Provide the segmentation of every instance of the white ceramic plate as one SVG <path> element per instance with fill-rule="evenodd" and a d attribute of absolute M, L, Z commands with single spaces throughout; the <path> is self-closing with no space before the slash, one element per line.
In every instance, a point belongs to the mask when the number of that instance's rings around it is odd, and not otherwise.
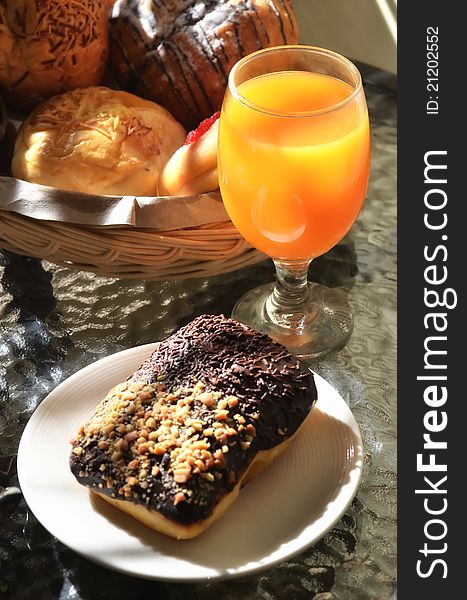
<path fill-rule="evenodd" d="M 73 478 L 68 465 L 70 449 L 69 441 L 75 434 L 79 426 L 91 416 L 97 403 L 109 389 L 129 376 L 151 352 L 155 345 L 146 345 L 127 350 L 102 359 L 78 372 L 59 385 L 41 404 L 31 418 L 22 436 L 18 453 L 18 474 L 22 491 L 29 506 L 39 521 L 62 542 L 77 552 L 100 564 L 125 573 L 152 579 L 191 580 L 239 576 L 265 568 L 284 560 L 317 541 L 336 524 L 349 505 L 357 490 L 362 468 L 362 443 L 358 427 L 350 410 L 342 398 L 324 379 L 315 375 L 318 392 L 318 400 L 304 428 L 289 450 L 260 475 L 245 486 L 233 506 L 201 536 L 192 540 L 176 541 L 154 532 L 102 500 L 96 499 Z"/>

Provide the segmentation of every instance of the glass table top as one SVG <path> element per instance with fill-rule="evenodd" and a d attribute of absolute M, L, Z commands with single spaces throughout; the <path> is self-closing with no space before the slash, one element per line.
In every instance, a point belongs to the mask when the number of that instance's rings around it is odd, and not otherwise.
<path fill-rule="evenodd" d="M 39 524 L 21 496 L 16 475 L 16 454 L 22 431 L 35 408 L 59 382 L 91 362 L 122 349 L 162 339 L 201 313 L 229 314 L 240 295 L 255 286 L 273 279 L 273 266 L 269 260 L 235 272 L 204 279 L 165 282 L 121 281 L 59 267 L 48 262 L 0 251 L 0 597 L 10 599 L 59 600 L 126 599 L 150 597 L 174 599 L 310 599 L 321 600 L 370 599 L 385 600 L 394 597 L 396 570 L 396 101 L 393 92 L 369 84 L 366 89 L 372 127 L 372 167 L 368 195 L 359 218 L 341 244 L 311 264 L 309 279 L 347 290 L 356 323 L 349 344 L 339 353 L 328 356 L 310 365 L 338 390 L 350 407 L 360 427 L 365 448 L 363 478 L 355 499 L 337 526 L 312 548 L 271 569 L 236 580 L 181 584 L 142 580 L 112 572 L 90 562 L 59 543 Z"/>

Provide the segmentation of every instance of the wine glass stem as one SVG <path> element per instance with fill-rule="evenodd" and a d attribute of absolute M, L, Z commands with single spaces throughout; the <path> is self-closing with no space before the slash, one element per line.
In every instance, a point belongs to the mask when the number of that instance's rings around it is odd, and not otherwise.
<path fill-rule="evenodd" d="M 306 321 L 310 316 L 306 308 L 309 292 L 309 288 L 307 280 L 308 271 L 311 260 L 300 260 L 294 261 L 274 260 L 276 271 L 276 282 L 272 293 L 266 302 L 266 310 L 270 319 L 276 324 L 291 329 L 299 329 L 303 327 Z"/>

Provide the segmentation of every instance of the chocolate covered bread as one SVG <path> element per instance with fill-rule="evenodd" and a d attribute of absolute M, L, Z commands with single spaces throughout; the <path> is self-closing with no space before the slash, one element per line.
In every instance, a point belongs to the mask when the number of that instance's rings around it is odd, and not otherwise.
<path fill-rule="evenodd" d="M 156 349 L 126 382 L 115 387 L 99 405 L 88 423 L 81 428 L 73 443 L 70 461 L 71 469 L 78 481 L 120 508 L 157 530 L 177 538 L 193 537 L 210 525 L 235 499 L 242 483 L 260 468 L 267 465 L 286 448 L 307 416 L 317 396 L 311 371 L 270 338 L 224 316 L 201 316 L 157 345 Z"/>
<path fill-rule="evenodd" d="M 116 0 L 110 17 L 110 66 L 120 85 L 125 89 L 162 104 L 188 129 L 195 128 L 200 121 L 220 109 L 230 70 L 239 59 L 256 50 L 277 45 L 297 43 L 299 35 L 297 22 L 290 0 L 164 0 Z"/>

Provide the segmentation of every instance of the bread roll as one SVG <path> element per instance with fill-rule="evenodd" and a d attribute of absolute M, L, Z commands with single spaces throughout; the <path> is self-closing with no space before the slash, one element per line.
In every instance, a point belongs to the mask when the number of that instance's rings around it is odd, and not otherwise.
<path fill-rule="evenodd" d="M 103 87 L 92 87 L 77 90 L 55 97 L 39 106 L 26 120 L 21 127 L 16 141 L 12 165 L 12 175 L 20 179 L 68 190 L 98 194 L 148 196 L 156 196 L 158 178 L 162 168 L 176 148 L 182 144 L 185 138 L 185 130 L 163 107 L 123 91 L 116 91 Z"/>
<path fill-rule="evenodd" d="M 30 96 L 46 98 L 58 93 L 72 89 L 100 83 L 106 63 L 108 48 L 108 12 L 114 0 L 43 0 L 39 1 L 23 0 L 3 0 L 0 4 L 0 86 L 21 96 Z"/>
<path fill-rule="evenodd" d="M 297 43 L 299 34 L 297 23 L 290 0 L 181 0 L 151 1 L 117 0 L 111 13 L 110 26 L 110 47 L 109 62 L 114 73 L 121 86 L 137 94 L 151 99 L 167 107 L 174 116 L 188 129 L 196 127 L 198 123 L 220 109 L 230 70 L 239 59 L 256 50 L 276 45 Z"/>
<path fill-rule="evenodd" d="M 275 459 L 290 445 L 309 413 L 316 399 L 316 389 L 311 371 L 283 347 L 266 336 L 223 316 L 203 315 L 159 344 L 154 352 L 127 381 L 111 390 L 75 438 L 70 458 L 71 469 L 77 480 L 104 499 L 157 531 L 179 539 L 191 538 L 199 534 L 223 514 L 236 498 L 242 484 Z"/>
<path fill-rule="evenodd" d="M 176 151 L 166 164 L 160 175 L 158 186 L 158 195 L 187 196 L 213 191 L 219 188 L 217 161 L 218 120 L 219 112 L 214 117 L 203 122 L 200 127 L 206 122 L 210 125 L 197 137 L 197 130 L 189 134 L 186 143 Z M 194 134 L 194 139 L 190 140 L 190 134 Z"/>

